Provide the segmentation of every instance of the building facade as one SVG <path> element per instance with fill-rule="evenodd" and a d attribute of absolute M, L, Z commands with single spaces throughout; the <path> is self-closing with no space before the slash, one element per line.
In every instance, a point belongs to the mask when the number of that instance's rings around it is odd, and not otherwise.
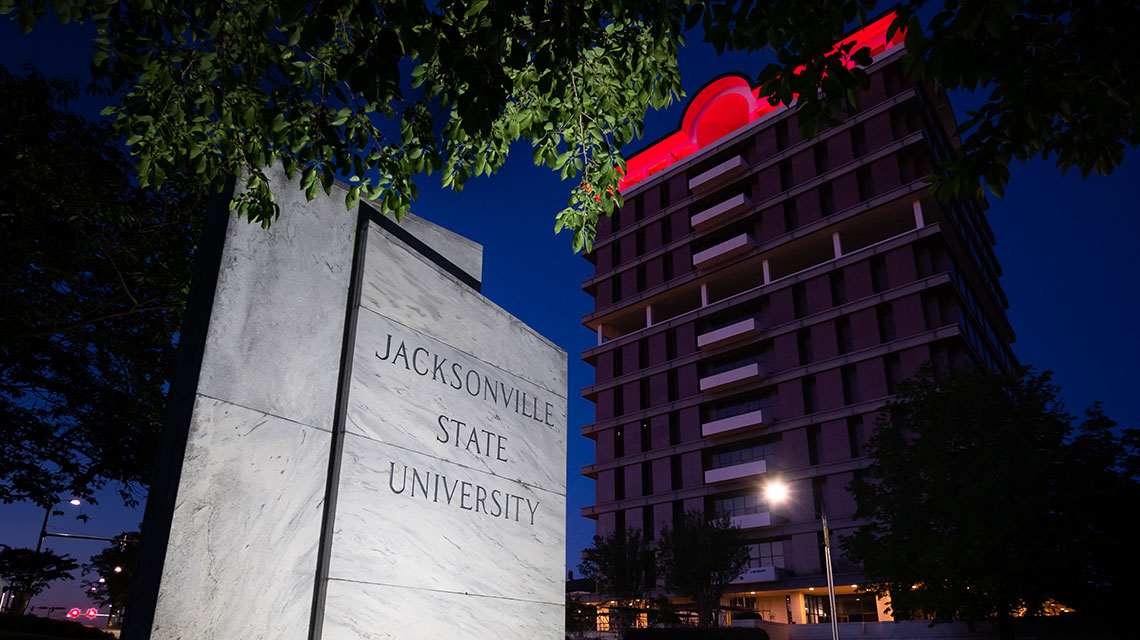
<path fill-rule="evenodd" d="M 946 97 L 931 87 L 907 83 L 899 67 L 901 39 L 885 40 L 885 18 L 850 37 L 872 47 L 871 85 L 859 102 L 812 139 L 802 139 L 793 109 L 769 107 L 743 76 L 727 75 L 711 82 L 689 102 L 678 130 L 630 158 L 622 209 L 600 224 L 591 260 L 595 275 L 582 285 L 596 303 L 582 322 L 597 333 L 597 345 L 582 354 L 597 376 L 582 394 L 596 404 L 595 421 L 581 431 L 595 442 L 595 461 L 581 470 L 596 483 L 596 503 L 583 509 L 600 534 L 637 527 L 652 539 L 687 510 L 727 515 L 740 527 L 750 564 L 724 601 L 756 612 L 770 621 L 805 623 L 829 621 L 819 510 L 828 512 L 840 622 L 890 619 L 872 596 L 855 593 L 861 570 L 843 556 L 836 539 L 855 530 L 855 502 L 847 486 L 867 465 L 866 446 L 878 412 L 901 382 L 926 362 L 942 368 L 970 361 L 1001 370 L 1016 366 L 993 238 L 980 201 L 937 202 L 924 179 L 935 165 L 955 152 L 955 121 Z M 779 506 L 764 504 L 762 483 L 777 473 L 791 487 L 792 500 Z"/>

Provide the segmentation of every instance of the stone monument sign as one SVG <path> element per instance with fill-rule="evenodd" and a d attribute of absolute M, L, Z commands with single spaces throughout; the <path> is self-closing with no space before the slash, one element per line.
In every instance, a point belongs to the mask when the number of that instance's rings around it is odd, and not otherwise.
<path fill-rule="evenodd" d="M 306 202 L 300 190 L 278 173 L 274 192 L 283 214 L 268 230 L 235 219 L 223 210 L 212 214 L 201 248 L 171 396 L 161 463 L 147 508 L 140 574 L 127 614 L 126 638 L 347 640 L 361 638 L 551 639 L 563 637 L 567 404 L 566 353 L 479 294 L 482 257 L 480 246 L 412 215 L 398 224 L 363 205 L 348 213 L 337 197 Z"/>

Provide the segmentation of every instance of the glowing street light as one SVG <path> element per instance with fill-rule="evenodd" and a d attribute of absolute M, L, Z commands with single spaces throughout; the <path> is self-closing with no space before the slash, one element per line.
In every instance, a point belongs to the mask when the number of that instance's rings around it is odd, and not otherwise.
<path fill-rule="evenodd" d="M 827 519 L 825 507 L 821 501 L 820 512 L 822 522 L 824 551 L 829 599 L 830 603 L 830 620 L 833 640 L 839 640 L 837 609 Z M 763 490 L 764 496 L 769 504 L 778 504 L 786 501 L 790 495 L 788 487 L 785 483 L 779 480 L 771 480 L 765 484 Z"/>
<path fill-rule="evenodd" d="M 114 568 L 114 572 L 117 573 L 121 573 L 123 570 L 121 566 L 117 566 L 115 567 Z"/>
<path fill-rule="evenodd" d="M 53 505 L 48 507 L 47 507 L 43 521 L 41 526 L 41 530 L 36 549 L 37 553 L 41 551 L 44 539 L 47 535 L 46 528 L 47 524 L 52 512 Z M 68 501 L 68 503 L 73 506 L 78 506 L 82 504 L 81 500 L 74 498 Z"/>

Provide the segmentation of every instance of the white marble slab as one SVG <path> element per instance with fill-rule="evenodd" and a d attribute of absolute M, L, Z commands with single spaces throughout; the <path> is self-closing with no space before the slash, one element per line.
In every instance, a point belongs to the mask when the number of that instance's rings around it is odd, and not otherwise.
<path fill-rule="evenodd" d="M 230 220 L 197 391 L 209 396 L 331 431 L 357 216 L 356 211 L 346 211 L 342 200 L 322 197 L 307 203 L 296 181 L 288 182 L 279 169 L 268 170 L 282 214 L 268 230 L 238 219 Z"/>
<path fill-rule="evenodd" d="M 534 488 L 481 471 L 351 434 L 345 439 L 329 578 L 549 602 L 561 602 L 564 596 L 565 494 Z"/>
<path fill-rule="evenodd" d="M 564 603 L 531 602 L 497 598 L 489 598 L 450 592 L 429 591 L 372 584 L 364 584 L 331 580 L 328 589 L 328 603 L 324 620 L 322 640 L 533 640 L 537 638 L 563 638 L 565 626 Z"/>
<path fill-rule="evenodd" d="M 397 224 L 449 260 L 462 270 L 478 281 L 482 281 L 482 246 L 471 240 L 430 222 L 409 212 Z"/>
<path fill-rule="evenodd" d="M 479 360 L 491 362 L 562 397 L 567 395 L 567 357 L 564 351 L 512 316 L 373 225 L 369 232 L 361 305 L 417 331 L 432 335 Z"/>
<path fill-rule="evenodd" d="M 211 398 L 197 396 L 151 639 L 230 638 L 277 640 L 305 639 L 313 589 L 330 443 L 330 433 Z"/>
<path fill-rule="evenodd" d="M 560 493 L 566 490 L 566 400 L 543 388 L 366 309 L 359 310 L 347 431 L 410 450 L 422 452 L 463 466 Z"/>

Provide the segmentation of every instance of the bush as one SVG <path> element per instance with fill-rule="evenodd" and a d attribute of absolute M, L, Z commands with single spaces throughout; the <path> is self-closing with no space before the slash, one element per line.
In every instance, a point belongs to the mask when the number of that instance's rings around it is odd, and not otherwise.
<path fill-rule="evenodd" d="M 76 621 L 51 619 L 28 615 L 0 614 L 0 631 L 17 631 L 24 634 L 56 638 L 102 640 L 114 640 L 114 636 L 99 629 L 85 626 Z"/>
<path fill-rule="evenodd" d="M 672 628 L 645 628 L 628 630 L 625 634 L 625 640 L 770 640 L 767 632 L 762 629 L 754 628 L 708 628 L 686 627 L 674 627 Z"/>

